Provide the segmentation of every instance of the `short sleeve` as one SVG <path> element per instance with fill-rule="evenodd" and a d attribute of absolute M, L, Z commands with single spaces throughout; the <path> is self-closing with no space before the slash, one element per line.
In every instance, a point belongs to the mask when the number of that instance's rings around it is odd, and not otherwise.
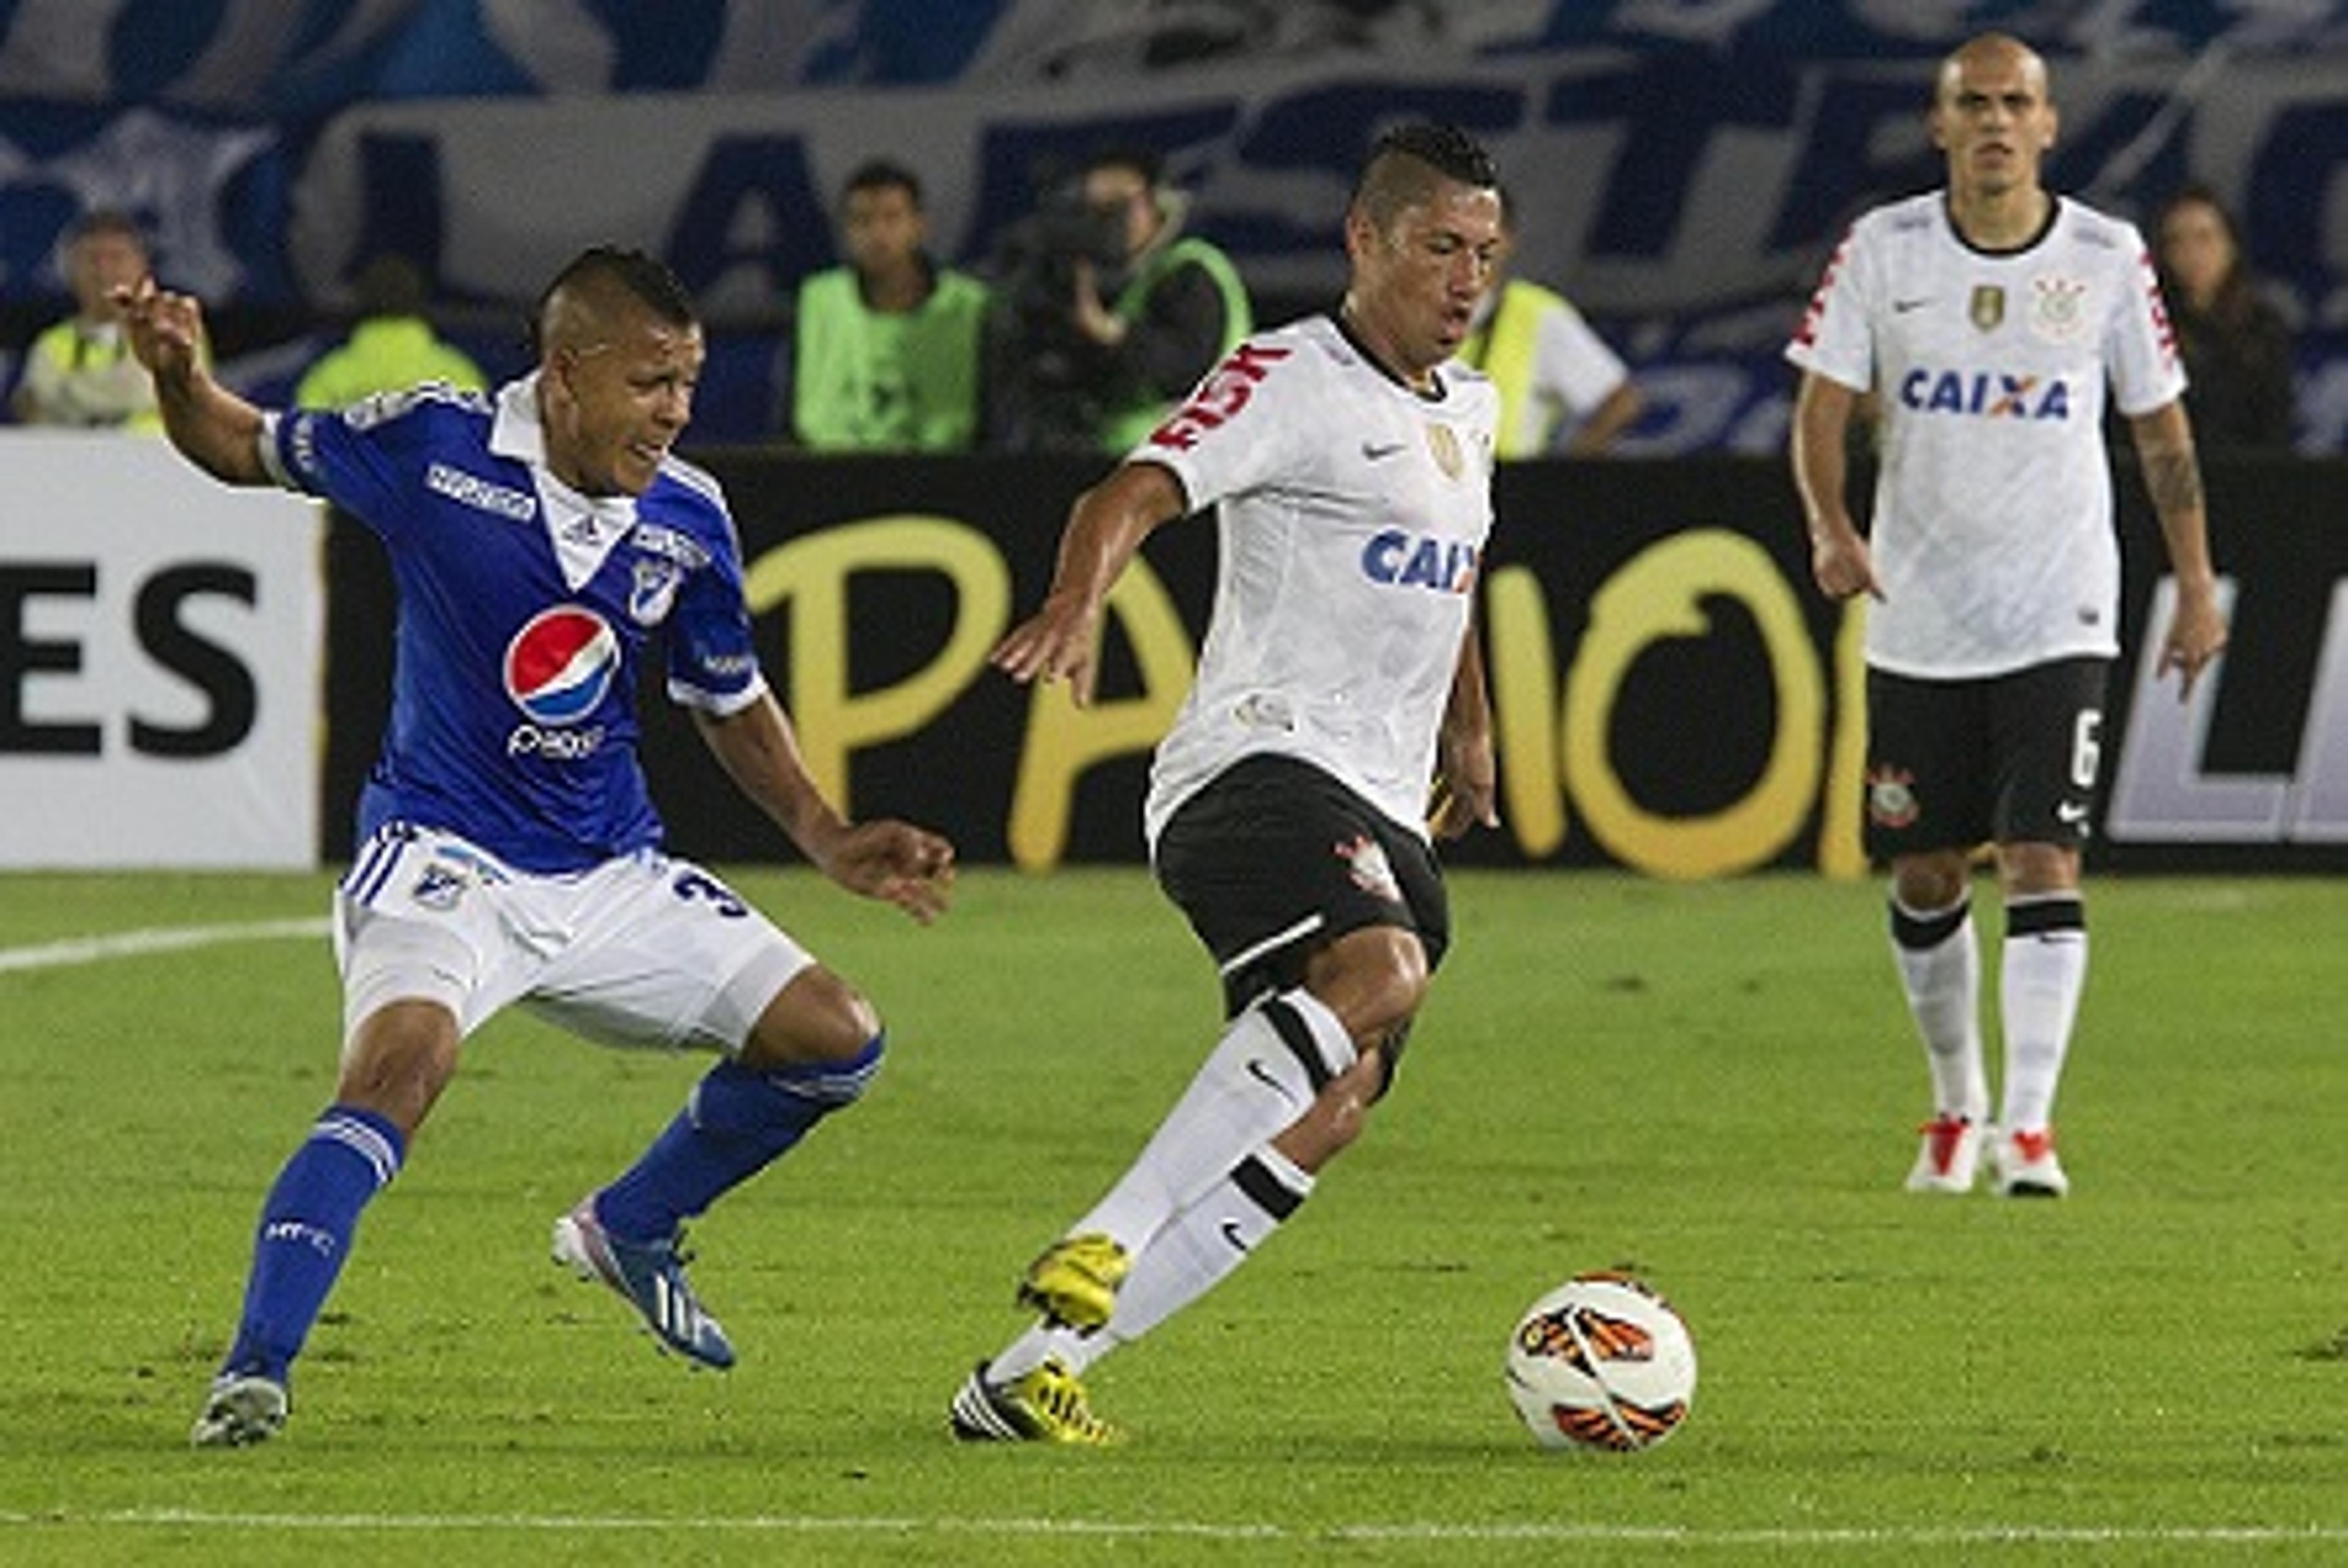
<path fill-rule="evenodd" d="M 2159 289 L 2154 261 L 2133 226 L 2123 226 L 2128 253 L 2137 258 L 2115 306 L 2106 346 L 2115 405 L 2122 415 L 2133 417 L 2152 412 L 2181 395 L 2187 384 L 2174 329 Z"/>
<path fill-rule="evenodd" d="M 1154 462 L 1169 469 L 1181 484 L 1193 511 L 1278 477 L 1292 477 L 1309 446 L 1304 438 L 1312 430 L 1312 374 L 1305 344 L 1294 340 L 1251 339 L 1242 343 L 1198 384 L 1189 398 L 1128 456 L 1128 462 Z"/>
<path fill-rule="evenodd" d="M 1874 380 L 1872 322 L 1876 304 L 1876 261 L 1865 231 L 1855 224 L 1832 253 L 1801 322 L 1784 353 L 1792 364 L 1860 393 L 1870 389 Z"/>
<path fill-rule="evenodd" d="M 1560 299 L 1557 308 L 1540 318 L 1536 354 L 1539 384 L 1553 389 L 1567 411 L 1576 415 L 1587 415 L 1625 382 L 1629 373 L 1623 362 L 1570 303 Z"/>
<path fill-rule="evenodd" d="M 405 392 L 371 396 L 341 410 L 294 409 L 266 414 L 257 447 L 264 467 L 281 487 L 323 498 L 387 539 L 400 536 L 410 520 L 409 505 L 397 476 L 417 467 L 428 439 L 427 394 Z"/>
<path fill-rule="evenodd" d="M 676 570 L 681 577 L 665 641 L 667 694 L 676 704 L 723 716 L 747 707 L 766 691 L 746 597 L 741 559 L 729 518 L 720 508 L 715 530 L 702 535 L 685 560 L 664 559 L 661 569 Z"/>

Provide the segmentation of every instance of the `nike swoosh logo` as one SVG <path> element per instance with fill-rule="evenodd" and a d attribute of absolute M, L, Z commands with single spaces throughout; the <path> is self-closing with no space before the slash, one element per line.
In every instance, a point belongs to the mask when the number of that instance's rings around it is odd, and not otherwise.
<path fill-rule="evenodd" d="M 1892 308 L 1895 313 L 1906 313 L 1921 308 L 1931 302 L 1928 297 L 1920 299 L 1895 300 L 1892 303 Z"/>
<path fill-rule="evenodd" d="M 1291 1090 L 1272 1076 L 1261 1059 L 1248 1059 L 1244 1064 L 1244 1071 L 1292 1103 L 1295 1102 L 1296 1097 Z"/>
<path fill-rule="evenodd" d="M 1236 1250 L 1243 1254 L 1251 1251 L 1240 1232 L 1238 1221 L 1228 1219 L 1220 1223 L 1220 1231 L 1224 1239 Z"/>
<path fill-rule="evenodd" d="M 1376 462 L 1400 452 L 1406 444 L 1402 442 L 1382 444 L 1365 441 L 1361 447 L 1363 456 L 1368 461 Z"/>
<path fill-rule="evenodd" d="M 2054 815 L 2058 821 L 2067 825 L 2076 824 L 2085 821 L 2088 815 L 2089 808 L 2083 803 L 2065 801 L 2058 804 L 2054 809 Z"/>

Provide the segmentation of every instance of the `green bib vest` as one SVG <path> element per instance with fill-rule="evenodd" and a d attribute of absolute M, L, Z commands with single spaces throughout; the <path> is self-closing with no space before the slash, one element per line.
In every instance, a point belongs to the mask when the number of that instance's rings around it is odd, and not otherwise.
<path fill-rule="evenodd" d="M 1180 265 L 1196 264 L 1204 269 L 1218 287 L 1224 305 L 1224 332 L 1216 359 L 1230 354 L 1253 329 L 1248 293 L 1232 262 L 1221 251 L 1204 240 L 1186 237 L 1179 240 L 1151 258 L 1124 287 L 1112 307 L 1112 313 L 1129 323 L 1140 320 L 1150 292 L 1161 280 Z M 1166 400 L 1151 397 L 1106 411 L 1102 422 L 1102 446 L 1120 456 L 1145 439 L 1174 405 Z"/>
<path fill-rule="evenodd" d="M 795 335 L 792 425 L 800 442 L 815 450 L 962 451 L 974 444 L 979 423 L 982 342 L 988 292 L 976 279 L 952 270 L 940 270 L 931 296 L 910 313 L 875 313 L 866 306 L 852 268 L 830 269 L 808 278 L 800 287 Z"/>
<path fill-rule="evenodd" d="M 1496 456 L 1503 460 L 1540 455 L 1551 430 L 1536 430 L 1537 441 L 1526 440 L 1521 414 L 1530 394 L 1535 365 L 1539 323 L 1550 311 L 1565 306 L 1563 297 L 1537 284 L 1513 280 L 1504 283 L 1498 302 L 1484 327 L 1464 341 L 1457 356 L 1464 363 L 1483 372 L 1493 383 L 1500 402 Z"/>

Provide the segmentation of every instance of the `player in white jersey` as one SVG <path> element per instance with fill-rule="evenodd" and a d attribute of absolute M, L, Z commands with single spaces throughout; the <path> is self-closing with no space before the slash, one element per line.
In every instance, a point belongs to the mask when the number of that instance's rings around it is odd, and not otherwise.
<path fill-rule="evenodd" d="M 2087 950 L 2080 873 L 2097 776 L 2105 686 L 2118 644 L 2119 567 L 2104 440 L 2106 386 L 2132 432 L 2178 589 L 2157 669 L 2178 671 L 2183 695 L 2225 643 L 2182 374 L 2148 254 L 2133 227 L 2042 188 L 2039 167 L 2057 128 L 2043 60 L 2014 38 L 1989 33 L 1964 43 L 1940 67 L 1930 128 L 1947 161 L 1948 189 L 1881 207 L 1860 217 L 1836 252 L 1787 355 L 1802 372 L 1790 451 L 1821 589 L 1837 600 L 1869 594 L 1867 845 L 1891 867 L 1890 928 L 1900 974 L 1930 1062 L 1935 1102 L 1907 1186 L 1931 1194 L 1971 1191 L 1985 1149 L 2001 1194 L 2061 1196 L 2069 1186 L 2053 1141 L 2052 1107 L 2084 983 Z M 1999 994 L 2005 1064 L 1998 1115 L 1992 1121 L 1979 1015 L 1981 965 L 1970 904 L 1969 858 L 1982 842 L 1993 842 L 2006 917 Z M 1846 437 L 1862 395 L 1879 410 L 1880 467 L 1869 533 L 1860 535 L 1846 505 Z"/>
<path fill-rule="evenodd" d="M 951 1402 L 951 1428 L 964 1440 L 1103 1442 L 1116 1432 L 1093 1415 L 1079 1376 L 1105 1352 L 1148 1331 L 1222 1279 L 1295 1210 L 1387 1084 L 1405 1034 L 1447 941 L 1447 915 L 1427 825 L 1429 788 L 1442 781 L 1433 831 L 1447 835 L 1496 820 L 1488 702 L 1472 620 L 1473 590 L 1488 528 L 1497 397 L 1482 375 L 1452 364 L 1500 245 L 1495 170 L 1484 150 L 1457 128 L 1417 124 L 1379 140 L 1345 215 L 1350 284 L 1340 309 L 1246 341 L 1113 475 L 1075 504 L 1045 606 L 1003 641 L 994 661 L 1019 681 L 1066 681 L 1079 703 L 1092 692 L 1103 604 L 1113 583 L 1153 529 L 1210 505 L 1219 515 L 1219 589 L 1193 691 L 1156 756 L 1144 820 L 1159 878 L 1217 960 L 1224 981 L 1227 1027 L 1191 1084 L 1121 1180 L 1026 1271 L 1017 1297 L 1038 1319 L 972 1375 Z"/>

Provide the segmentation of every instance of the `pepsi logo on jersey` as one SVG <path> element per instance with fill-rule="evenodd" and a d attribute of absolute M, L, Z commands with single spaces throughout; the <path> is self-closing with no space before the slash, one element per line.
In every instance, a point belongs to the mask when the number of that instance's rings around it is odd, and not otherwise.
<path fill-rule="evenodd" d="M 510 641 L 503 662 L 507 694 L 531 722 L 520 727 L 508 738 L 510 754 L 539 753 L 561 757 L 583 756 L 600 745 L 602 728 L 563 733 L 595 712 L 609 691 L 621 662 L 621 648 L 615 633 L 601 616 L 582 607 L 567 605 L 543 610 L 528 621 Z"/>
<path fill-rule="evenodd" d="M 2043 420 L 2067 421 L 2071 413 L 2068 384 L 2062 378 L 1984 371 L 1942 370 L 1919 365 L 1910 370 L 1901 380 L 1898 395 L 1904 407 L 1920 412 Z"/>

